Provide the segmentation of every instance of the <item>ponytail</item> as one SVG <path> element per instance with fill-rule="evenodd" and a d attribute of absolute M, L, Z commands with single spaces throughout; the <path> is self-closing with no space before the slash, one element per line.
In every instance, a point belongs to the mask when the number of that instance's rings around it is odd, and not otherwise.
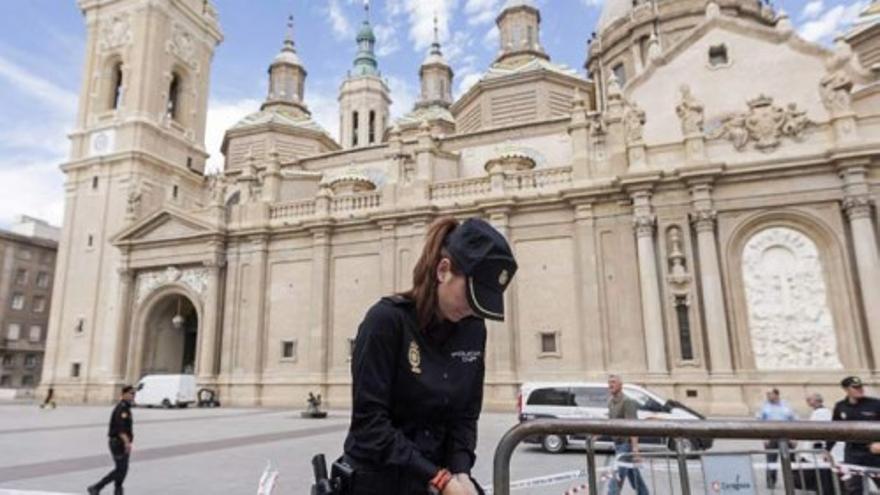
<path fill-rule="evenodd" d="M 403 296 L 414 301 L 420 330 L 425 330 L 431 325 L 437 316 L 437 290 L 436 269 L 441 260 L 445 257 L 453 261 L 443 247 L 446 238 L 459 224 L 455 218 L 446 216 L 439 218 L 429 225 L 426 235 L 425 244 L 413 270 L 413 284 L 411 289 L 400 294 Z M 458 270 L 452 262 L 452 271 L 457 274 Z"/>

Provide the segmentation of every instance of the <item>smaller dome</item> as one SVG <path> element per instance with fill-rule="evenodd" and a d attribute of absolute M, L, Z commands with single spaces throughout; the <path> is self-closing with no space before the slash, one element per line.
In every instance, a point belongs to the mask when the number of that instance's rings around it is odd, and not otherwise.
<path fill-rule="evenodd" d="M 325 179 L 322 183 L 332 189 L 334 194 L 351 194 L 376 190 L 377 184 L 369 177 L 365 173 L 350 169 L 338 175 Z"/>
<path fill-rule="evenodd" d="M 507 0 L 503 7 L 502 11 L 513 8 L 522 6 L 531 8 L 536 9 L 535 3 L 531 0 Z"/>
<path fill-rule="evenodd" d="M 301 66 L 303 65 L 301 60 L 296 52 L 292 50 L 284 49 L 276 55 L 273 60 L 272 64 L 288 64 Z"/>
<path fill-rule="evenodd" d="M 366 40 L 371 41 L 375 41 L 376 39 L 375 35 L 369 22 L 364 21 L 361 26 L 360 30 L 358 32 L 357 37 L 357 41 L 362 41 Z"/>

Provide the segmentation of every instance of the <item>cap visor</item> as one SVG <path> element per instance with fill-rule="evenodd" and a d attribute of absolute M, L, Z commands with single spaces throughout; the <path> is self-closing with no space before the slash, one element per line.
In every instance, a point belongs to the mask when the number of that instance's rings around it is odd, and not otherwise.
<path fill-rule="evenodd" d="M 498 321 L 504 321 L 504 306 L 503 293 L 487 287 L 474 280 L 473 277 L 468 277 L 466 290 L 468 302 L 475 315 L 482 318 Z"/>

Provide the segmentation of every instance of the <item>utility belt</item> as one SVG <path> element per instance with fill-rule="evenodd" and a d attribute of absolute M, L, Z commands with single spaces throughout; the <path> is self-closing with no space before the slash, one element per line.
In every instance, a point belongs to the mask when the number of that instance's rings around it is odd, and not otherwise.
<path fill-rule="evenodd" d="M 312 459 L 312 465 L 315 478 L 315 483 L 311 489 L 311 495 L 350 495 L 353 491 L 354 468 L 349 460 L 344 456 L 339 458 L 332 464 L 329 478 L 327 471 L 326 461 L 323 454 L 317 454 Z"/>

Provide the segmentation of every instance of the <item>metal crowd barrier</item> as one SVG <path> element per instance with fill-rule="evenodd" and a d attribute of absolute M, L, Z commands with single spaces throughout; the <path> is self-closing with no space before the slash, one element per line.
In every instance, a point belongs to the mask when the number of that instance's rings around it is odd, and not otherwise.
<path fill-rule="evenodd" d="M 591 420 L 535 419 L 515 425 L 503 436 L 496 448 L 493 463 L 493 494 L 498 495 L 510 495 L 510 459 L 517 446 L 526 438 L 550 434 L 586 436 L 586 471 L 588 492 L 592 495 L 599 495 L 598 486 L 596 454 L 593 444 L 593 436 L 633 437 L 658 437 L 678 440 L 683 438 L 702 439 L 777 440 L 778 446 L 778 459 L 769 467 L 779 466 L 778 478 L 786 495 L 795 495 L 796 486 L 795 467 L 803 484 L 805 468 L 809 469 L 810 464 L 796 461 L 788 441 L 798 440 L 856 442 L 865 443 L 880 440 L 880 422 L 781 422 L 694 420 L 674 421 L 652 420 Z M 673 461 L 679 480 L 678 484 L 682 495 L 691 495 L 688 460 L 701 456 L 744 454 L 766 454 L 771 451 L 707 452 L 687 452 L 681 442 L 675 441 L 676 451 L 670 454 L 642 453 L 639 457 L 648 459 L 665 457 L 668 464 Z M 824 458 L 812 463 L 812 469 L 821 469 Z M 798 451 L 799 454 L 819 455 L 819 451 Z M 675 493 L 671 484 L 668 492 L 650 492 L 655 493 Z M 839 487 L 834 487 L 833 494 L 838 495 Z"/>

